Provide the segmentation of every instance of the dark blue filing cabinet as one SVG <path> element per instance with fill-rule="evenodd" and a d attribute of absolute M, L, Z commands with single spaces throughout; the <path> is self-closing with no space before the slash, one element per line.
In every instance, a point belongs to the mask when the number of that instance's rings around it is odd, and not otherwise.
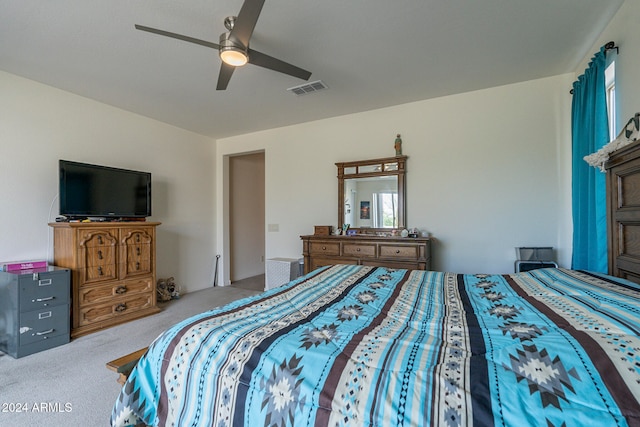
<path fill-rule="evenodd" d="M 0 272 L 0 350 L 16 358 L 22 357 L 70 342 L 70 269 L 49 266 L 41 269 Z"/>

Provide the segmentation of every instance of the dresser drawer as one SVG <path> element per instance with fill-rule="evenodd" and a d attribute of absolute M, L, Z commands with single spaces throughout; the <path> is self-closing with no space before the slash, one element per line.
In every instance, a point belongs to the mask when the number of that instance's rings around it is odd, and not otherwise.
<path fill-rule="evenodd" d="M 343 256 L 368 257 L 376 257 L 376 244 L 370 244 L 345 243 L 343 246 Z"/>
<path fill-rule="evenodd" d="M 340 242 L 311 242 L 309 246 L 310 253 L 314 255 L 340 255 Z"/>
<path fill-rule="evenodd" d="M 117 273 L 115 264 L 102 264 L 104 265 L 99 265 L 87 267 L 81 270 L 82 278 L 82 282 L 85 283 L 99 282 L 117 279 Z"/>
<path fill-rule="evenodd" d="M 133 245 L 144 244 L 149 245 L 152 243 L 153 239 L 152 235 L 153 229 L 147 228 L 137 228 L 133 229 L 127 230 L 122 230 L 121 237 L 121 241 L 122 245 Z"/>
<path fill-rule="evenodd" d="M 126 249 L 126 253 L 122 255 L 121 261 L 122 261 L 120 274 L 122 279 L 132 275 L 148 274 L 152 272 L 152 262 L 151 253 L 149 245 L 127 245 Z"/>
<path fill-rule="evenodd" d="M 19 308 L 21 312 L 25 312 L 35 310 L 40 308 L 53 306 L 63 304 L 68 304 L 70 298 L 69 279 L 69 270 L 52 273 L 42 273 L 34 275 L 24 275 L 19 278 L 19 297 L 20 301 Z"/>
<path fill-rule="evenodd" d="M 147 274 L 151 272 L 151 261 L 148 259 L 141 259 L 139 260 L 133 260 L 123 264 L 125 270 L 122 275 L 123 278 L 134 275 Z"/>
<path fill-rule="evenodd" d="M 390 245 L 380 244 L 380 258 L 400 258 L 408 260 L 417 260 L 419 256 L 419 249 L 417 245 Z"/>
<path fill-rule="evenodd" d="M 97 322 L 108 320 L 121 316 L 129 314 L 133 314 L 137 311 L 154 306 L 154 301 L 151 293 L 145 294 L 135 294 L 128 297 L 116 300 L 106 303 L 91 305 L 87 307 L 81 307 L 78 315 L 79 319 L 79 326 L 90 325 Z"/>
<path fill-rule="evenodd" d="M 153 288 L 151 278 L 133 280 L 103 285 L 84 287 L 80 290 L 78 295 L 80 307 L 90 304 L 112 301 L 116 297 L 126 297 L 133 294 L 147 293 L 152 294 Z"/>
<path fill-rule="evenodd" d="M 117 230 L 111 229 L 82 229 L 78 231 L 79 244 L 81 248 L 106 247 L 115 247 L 117 243 Z"/>
<path fill-rule="evenodd" d="M 346 265 L 355 265 L 359 264 L 358 259 L 340 258 L 328 258 L 314 257 L 311 261 L 309 266 L 309 271 L 312 271 L 318 268 L 329 265 L 345 264 Z"/>
<path fill-rule="evenodd" d="M 421 268 L 419 262 L 413 262 L 403 261 L 399 259 L 397 260 L 392 260 L 388 259 L 386 260 L 380 261 L 369 259 L 362 259 L 361 265 L 371 266 L 378 267 L 384 267 L 396 269 L 407 269 L 411 270 L 420 269 L 424 270 L 424 267 Z"/>
<path fill-rule="evenodd" d="M 20 314 L 19 340 L 20 346 L 48 339 L 48 338 L 60 335 L 68 335 L 70 318 L 69 308 L 68 304 L 51 307 L 43 308 Z"/>
<path fill-rule="evenodd" d="M 83 248 L 82 252 L 84 259 L 84 264 L 86 267 L 99 266 L 107 265 L 116 263 L 116 251 L 114 246 L 93 246 L 89 247 Z"/>

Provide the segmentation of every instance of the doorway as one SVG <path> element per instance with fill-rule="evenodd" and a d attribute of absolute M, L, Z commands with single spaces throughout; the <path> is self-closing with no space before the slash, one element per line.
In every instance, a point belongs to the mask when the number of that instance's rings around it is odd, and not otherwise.
<path fill-rule="evenodd" d="M 255 153 L 233 156 L 229 158 L 229 249 L 230 272 L 229 277 L 231 283 L 248 279 L 264 281 L 265 267 L 265 158 L 264 152 Z"/>

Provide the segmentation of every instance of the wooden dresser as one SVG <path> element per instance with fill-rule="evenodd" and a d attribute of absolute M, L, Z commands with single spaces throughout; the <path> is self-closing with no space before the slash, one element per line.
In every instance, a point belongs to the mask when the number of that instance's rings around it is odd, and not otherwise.
<path fill-rule="evenodd" d="M 640 283 L 640 141 L 637 141 L 612 153 L 605 166 L 607 170 L 607 203 L 609 259 L 609 274 Z"/>
<path fill-rule="evenodd" d="M 305 274 L 321 266 L 336 264 L 352 264 L 424 270 L 430 269 L 431 259 L 431 238 L 411 238 L 364 236 L 360 235 L 354 236 L 325 236 L 307 235 L 301 237 L 303 244 L 304 268 Z"/>
<path fill-rule="evenodd" d="M 76 337 L 144 316 L 158 312 L 156 304 L 155 239 L 157 222 L 112 222 L 74 223 L 63 222 L 49 224 L 54 230 L 54 265 L 71 269 L 72 273 L 71 299 L 72 297 L 71 337 Z"/>

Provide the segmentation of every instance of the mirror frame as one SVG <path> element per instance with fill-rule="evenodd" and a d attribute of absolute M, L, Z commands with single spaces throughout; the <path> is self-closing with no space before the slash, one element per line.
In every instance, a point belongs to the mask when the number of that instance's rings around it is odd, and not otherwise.
<path fill-rule="evenodd" d="M 406 218 L 406 208 L 405 204 L 406 196 L 406 188 L 405 184 L 406 174 L 406 162 L 408 155 L 390 157 L 366 160 L 335 163 L 338 170 L 338 226 L 341 227 L 344 223 L 344 184 L 346 179 L 387 176 L 397 176 L 398 204 L 398 228 L 370 228 L 362 229 L 358 227 L 350 227 L 350 229 L 355 229 L 360 234 L 364 233 L 368 234 L 385 233 L 390 233 L 394 230 L 400 230 L 405 228 Z M 380 166 L 380 171 L 371 172 L 359 170 L 363 167 L 372 167 Z M 385 164 L 397 163 L 397 170 L 384 170 Z"/>

